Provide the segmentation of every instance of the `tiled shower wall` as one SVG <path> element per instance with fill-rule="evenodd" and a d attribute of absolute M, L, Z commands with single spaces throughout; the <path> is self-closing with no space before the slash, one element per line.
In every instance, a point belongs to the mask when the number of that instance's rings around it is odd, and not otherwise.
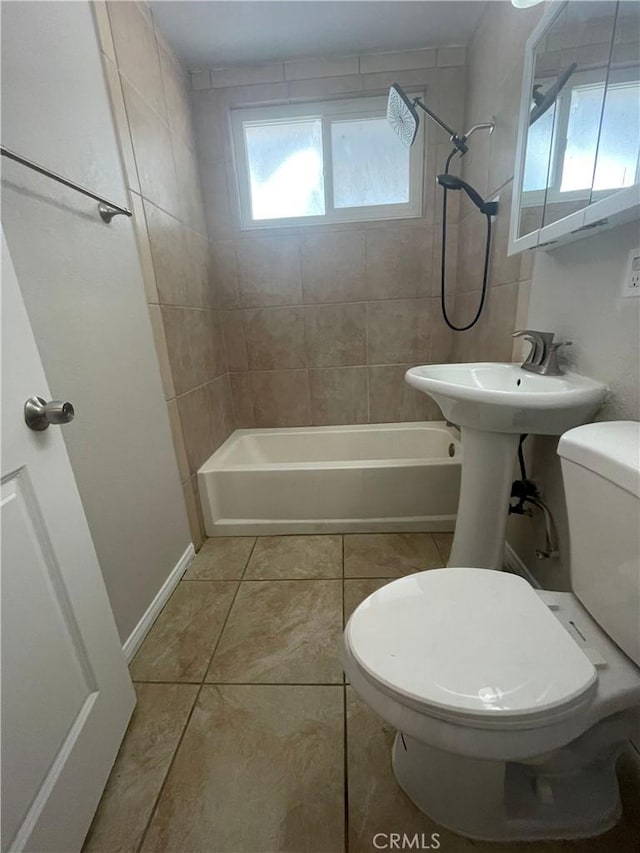
<path fill-rule="evenodd" d="M 111 99 L 133 206 L 150 315 L 193 540 L 198 548 L 203 536 L 196 477 L 197 467 L 222 443 L 234 427 L 220 313 L 218 307 L 215 271 L 202 202 L 189 105 L 188 79 L 154 25 L 148 5 L 135 2 L 94 3 Z"/>
<path fill-rule="evenodd" d="M 453 361 L 511 360 L 520 358 L 523 342 L 514 343 L 510 336 L 516 327 L 523 328 L 526 319 L 533 254 L 529 252 L 507 257 L 510 211 L 525 42 L 544 10 L 544 5 L 518 10 L 508 3 L 491 0 L 487 5 L 467 52 L 467 73 L 465 129 L 495 117 L 495 130 L 491 135 L 483 131 L 476 132 L 469 141 L 469 151 L 463 160 L 463 177 L 485 198 L 498 197 L 499 211 L 494 221 L 488 295 L 485 310 L 477 325 L 471 331 L 455 334 Z M 486 219 L 464 196 L 460 208 L 459 234 L 458 285 L 455 318 L 458 325 L 467 324 L 473 317 L 480 301 L 486 229 Z"/>
<path fill-rule="evenodd" d="M 228 119 L 232 107 L 319 100 L 334 97 L 386 94 L 391 83 L 424 90 L 427 102 L 456 128 L 463 125 L 465 98 L 465 48 L 445 47 L 398 53 L 340 57 L 207 71 L 192 75 L 194 118 L 210 239 L 221 278 L 220 298 L 235 424 L 240 428 L 422 420 L 442 417 L 430 399 L 408 387 L 402 377 L 407 368 L 417 363 L 448 361 L 453 341 L 439 314 L 439 209 L 434 178 L 449 149 L 446 135 L 427 120 L 423 217 L 417 219 L 241 231 Z M 449 286 L 455 300 L 458 200 L 454 196 L 450 211 Z"/>

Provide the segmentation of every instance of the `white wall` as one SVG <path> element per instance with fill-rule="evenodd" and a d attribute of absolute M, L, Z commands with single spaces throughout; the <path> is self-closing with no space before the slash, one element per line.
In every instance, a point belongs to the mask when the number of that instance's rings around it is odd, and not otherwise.
<path fill-rule="evenodd" d="M 126 639 L 191 541 L 154 348 L 132 220 L 117 216 L 109 226 L 100 221 L 95 203 L 3 158 L 2 191 L 2 221 L 52 393 L 75 403 L 76 420 L 62 429 L 121 637 Z M 126 190 L 90 4 L 86 2 L 2 3 L 2 144 L 130 208 Z"/>
<path fill-rule="evenodd" d="M 610 387 L 608 400 L 597 416 L 596 420 L 640 419 L 640 299 L 622 299 L 620 294 L 629 252 L 640 244 L 639 223 L 633 222 L 547 252 L 538 251 L 535 260 L 526 328 L 554 331 L 559 339 L 574 342 L 565 352 L 569 365 L 577 371 L 606 383 Z M 556 448 L 559 439 L 538 437 L 533 441 L 535 448 L 531 454 L 531 470 L 527 473 L 540 485 L 557 521 L 560 537 L 560 559 L 541 562 L 536 559 L 534 550 L 545 541 L 540 524 L 513 518 L 508 538 L 529 567 L 548 588 L 569 589 L 569 547 L 566 520 L 566 508 Z"/>

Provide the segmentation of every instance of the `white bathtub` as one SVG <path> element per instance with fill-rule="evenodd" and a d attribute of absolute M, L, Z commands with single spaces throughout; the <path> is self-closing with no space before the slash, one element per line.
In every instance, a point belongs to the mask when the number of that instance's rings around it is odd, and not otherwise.
<path fill-rule="evenodd" d="M 260 535 L 304 533 L 442 531 L 454 530 L 460 479 L 461 445 L 457 431 L 440 422 L 238 430 L 199 468 L 198 479 L 207 535 Z"/>

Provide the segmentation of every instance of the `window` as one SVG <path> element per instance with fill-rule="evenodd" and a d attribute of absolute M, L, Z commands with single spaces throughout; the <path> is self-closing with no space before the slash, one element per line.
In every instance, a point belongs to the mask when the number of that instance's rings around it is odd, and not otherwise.
<path fill-rule="evenodd" d="M 341 100 L 330 102 L 232 110 L 231 119 L 243 229 L 261 228 L 278 225 L 416 217 L 422 214 L 422 188 L 424 141 L 421 131 L 411 149 L 404 147 L 386 120 L 386 97 Z"/>

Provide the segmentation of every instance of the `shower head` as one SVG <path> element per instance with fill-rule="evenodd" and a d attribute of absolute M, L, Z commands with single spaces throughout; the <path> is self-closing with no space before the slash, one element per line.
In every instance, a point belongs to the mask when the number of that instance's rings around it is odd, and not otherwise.
<path fill-rule="evenodd" d="M 411 100 L 398 84 L 394 84 L 390 87 L 387 105 L 387 119 L 406 147 L 410 147 L 415 140 L 419 126 L 419 119 L 416 107 L 419 107 L 449 135 L 451 141 L 462 155 L 467 152 L 466 137 L 460 136 L 451 128 L 436 114 L 423 103 L 421 99 L 417 97 Z"/>
<path fill-rule="evenodd" d="M 477 191 L 469 184 L 457 176 L 447 173 L 437 175 L 437 183 L 448 190 L 464 190 L 474 204 L 479 208 L 481 212 L 490 215 L 496 215 L 497 211 L 497 202 L 485 202 Z"/>
<path fill-rule="evenodd" d="M 555 83 L 544 93 L 539 91 L 541 85 L 535 85 L 533 88 L 532 98 L 535 104 L 530 114 L 529 121 L 530 126 L 534 124 L 555 102 L 561 90 L 577 68 L 577 63 L 574 62 L 563 72 Z"/>
<path fill-rule="evenodd" d="M 404 91 L 397 84 L 393 84 L 389 91 L 387 106 L 387 118 L 393 129 L 406 147 L 410 147 L 414 142 L 419 126 L 419 118 L 415 106 L 409 99 Z"/>

